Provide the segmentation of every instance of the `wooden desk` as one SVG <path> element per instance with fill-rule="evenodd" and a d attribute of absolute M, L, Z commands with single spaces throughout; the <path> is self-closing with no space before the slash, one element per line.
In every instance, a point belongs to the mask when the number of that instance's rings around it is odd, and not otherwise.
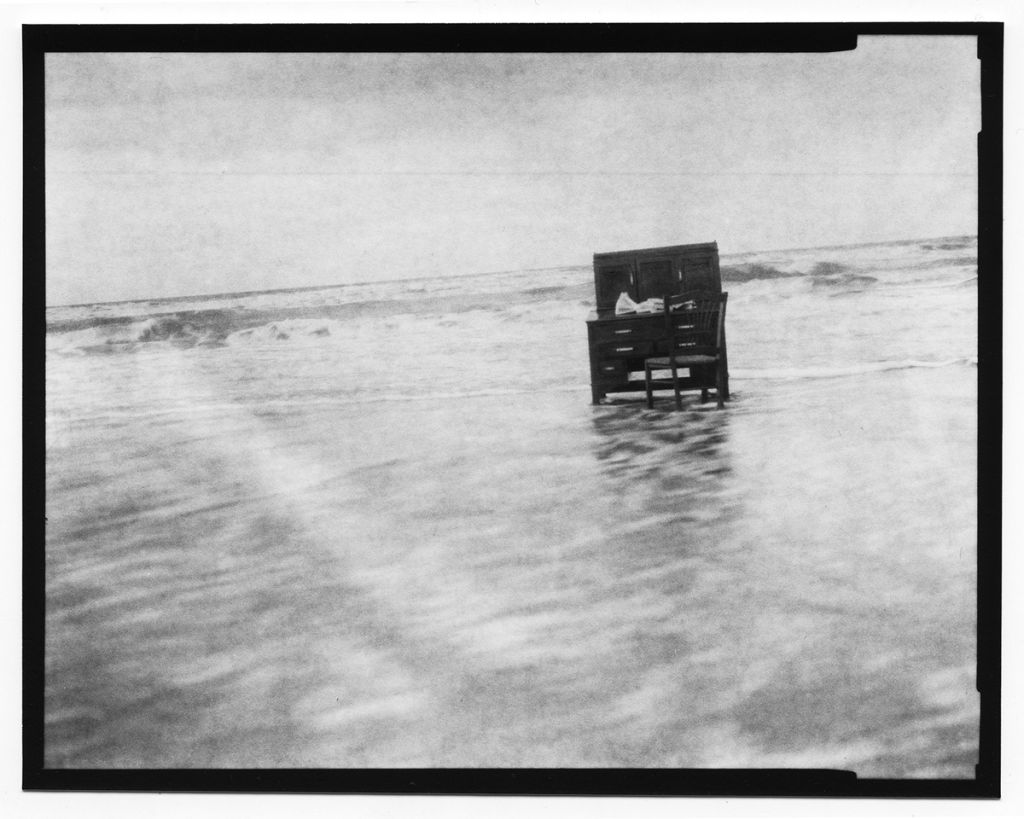
<path fill-rule="evenodd" d="M 597 308 L 587 319 L 593 402 L 598 403 L 607 393 L 644 391 L 644 358 L 669 355 L 670 338 L 664 313 L 615 316 L 614 305 L 623 292 L 637 303 L 655 297 L 692 292 L 722 293 L 717 241 L 599 253 L 594 254 L 595 303 Z M 693 373 L 681 379 L 682 389 L 699 389 L 700 383 Z M 723 365 L 726 374 L 724 398 L 728 399 L 728 376 L 725 335 L 723 327 Z M 673 387 L 669 379 L 654 379 L 657 389 Z M 639 380 L 630 380 L 629 373 L 639 373 Z"/>
<path fill-rule="evenodd" d="M 643 378 L 645 357 L 670 354 L 668 331 L 663 313 L 615 316 L 614 309 L 592 311 L 587 319 L 588 338 L 591 373 L 592 401 L 596 404 L 609 393 L 644 391 L 645 387 Z M 729 399 L 727 348 L 723 327 L 723 366 L 726 372 L 724 398 Z M 687 378 L 679 378 L 684 389 L 700 389 L 700 383 L 693 373 L 688 373 Z M 672 389 L 671 378 L 655 379 L 656 389 Z M 638 373 L 639 380 L 630 380 L 629 373 Z"/>

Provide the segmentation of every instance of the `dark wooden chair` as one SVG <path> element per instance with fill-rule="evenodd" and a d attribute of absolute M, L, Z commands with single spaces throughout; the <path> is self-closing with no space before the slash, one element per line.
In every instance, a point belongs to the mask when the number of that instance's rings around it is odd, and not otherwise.
<path fill-rule="evenodd" d="M 682 409 L 681 388 L 678 369 L 689 368 L 691 378 L 697 381 L 701 390 L 702 401 L 708 400 L 708 387 L 715 385 L 718 409 L 724 406 L 727 377 L 723 343 L 727 293 L 685 293 L 664 297 L 664 312 L 669 342 L 670 355 L 647 358 L 645 362 L 645 385 L 648 407 L 653 408 L 653 391 L 652 372 L 656 370 L 671 370 L 677 409 Z"/>

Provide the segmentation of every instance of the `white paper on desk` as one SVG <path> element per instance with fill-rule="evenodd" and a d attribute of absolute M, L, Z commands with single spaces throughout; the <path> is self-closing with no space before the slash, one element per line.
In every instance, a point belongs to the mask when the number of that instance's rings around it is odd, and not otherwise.
<path fill-rule="evenodd" d="M 640 303 L 636 303 L 629 297 L 627 293 L 623 292 L 620 295 L 616 304 L 615 315 L 621 315 L 631 313 L 639 313 L 641 314 L 659 312 L 663 311 L 664 307 L 664 302 L 662 298 L 652 298 Z"/>
<path fill-rule="evenodd" d="M 632 313 L 637 311 L 638 305 L 629 297 L 627 293 L 622 292 L 617 300 L 615 308 L 615 314 L 620 315 L 628 313 Z"/>
<path fill-rule="evenodd" d="M 647 313 L 662 312 L 664 309 L 664 301 L 660 298 L 652 298 L 636 305 L 636 313 Z"/>

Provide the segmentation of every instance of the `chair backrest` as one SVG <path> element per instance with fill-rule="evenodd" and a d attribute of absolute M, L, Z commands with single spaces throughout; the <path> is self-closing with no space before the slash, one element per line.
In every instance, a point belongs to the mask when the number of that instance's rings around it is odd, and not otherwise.
<path fill-rule="evenodd" d="M 666 295 L 664 301 L 664 312 L 670 344 L 671 354 L 717 355 L 721 348 L 728 293 L 701 292 Z"/>

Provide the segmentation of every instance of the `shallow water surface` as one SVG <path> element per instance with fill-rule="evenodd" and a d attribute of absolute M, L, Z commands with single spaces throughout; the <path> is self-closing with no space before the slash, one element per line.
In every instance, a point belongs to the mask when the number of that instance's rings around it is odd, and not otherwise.
<path fill-rule="evenodd" d="M 67 311 L 54 317 L 48 361 L 46 763 L 54 767 L 381 766 L 834 767 L 882 777 L 972 777 L 978 742 L 974 631 L 976 568 L 974 297 L 959 260 L 907 279 L 903 268 L 940 250 L 899 246 L 830 256 L 877 281 L 870 287 L 854 275 L 825 288 L 812 276 L 746 281 L 730 286 L 730 344 L 734 399 L 722 412 L 690 395 L 680 413 L 667 398 L 649 410 L 633 396 L 590 405 L 583 320 L 587 270 L 558 272 L 559 299 L 541 272 L 480 280 L 479 291 L 510 289 L 500 308 L 477 301 L 410 307 L 408 284 L 373 296 L 405 307 L 332 313 L 337 291 L 308 294 L 282 318 L 205 337 L 201 326 L 154 335 L 152 318 L 86 327 Z M 930 309 L 908 323 L 906 308 L 925 292 Z M 762 261 L 814 270 L 811 256 Z M 769 327 L 786 316 L 786 338 Z"/>

